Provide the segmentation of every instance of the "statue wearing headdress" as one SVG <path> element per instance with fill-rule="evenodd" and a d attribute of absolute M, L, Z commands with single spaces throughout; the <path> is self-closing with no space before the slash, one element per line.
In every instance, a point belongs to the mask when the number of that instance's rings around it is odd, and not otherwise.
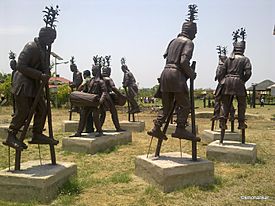
<path fill-rule="evenodd" d="M 102 64 L 102 58 L 97 56 L 93 57 L 94 63 L 92 67 L 92 74 L 93 76 L 90 81 L 88 89 L 88 93 L 91 94 L 95 95 L 96 98 L 93 98 L 92 101 L 99 103 L 94 106 L 87 104 L 86 106 L 82 106 L 80 112 L 80 118 L 77 131 L 74 135 L 71 135 L 71 137 L 76 137 L 80 136 L 83 131 L 86 124 L 88 115 L 92 112 L 93 114 L 93 119 L 97 134 L 94 136 L 98 137 L 103 135 L 102 126 L 99 119 L 99 109 L 100 105 L 103 105 L 106 100 L 107 92 L 106 86 L 103 79 L 102 78 L 101 70 Z M 82 93 L 77 93 L 77 96 L 78 102 L 82 103 L 81 102 L 82 96 L 86 96 L 84 92 L 80 92 Z M 73 92 L 71 95 L 72 96 Z"/>
<path fill-rule="evenodd" d="M 226 124 L 228 117 L 230 108 L 232 104 L 233 97 L 236 96 L 238 104 L 238 120 L 239 124 L 238 129 L 244 129 L 248 127 L 245 123 L 246 99 L 246 93 L 245 82 L 247 82 L 251 76 L 252 72 L 251 73 L 252 67 L 249 58 L 244 56 L 245 46 L 246 45 L 245 41 L 246 33 L 245 29 L 241 28 L 242 29 L 235 32 L 233 32 L 233 41 L 234 39 L 233 45 L 234 49 L 230 57 L 226 59 L 225 63 L 221 67 L 221 72 L 220 78 L 224 79 L 222 93 L 222 114 L 220 120 L 220 125 L 221 129 L 226 129 Z M 241 37 L 241 41 L 237 40 Z"/>
<path fill-rule="evenodd" d="M 77 90 L 78 88 L 81 84 L 83 80 L 81 72 L 77 69 L 77 65 L 75 64 L 75 60 L 74 56 L 72 56 L 70 62 L 70 69 L 72 73 L 73 71 L 73 81 L 69 84 L 73 91 L 74 89 Z"/>
<path fill-rule="evenodd" d="M 176 122 L 177 124 L 176 129 L 174 133 L 172 133 L 172 137 L 189 139 L 191 140 L 196 138 L 193 134 L 185 129 L 187 121 L 188 116 L 190 112 L 190 104 L 188 87 L 186 82 L 188 78 L 195 79 L 197 74 L 191 69 L 190 65 L 190 61 L 192 58 L 193 53 L 194 45 L 192 41 L 195 37 L 197 32 L 197 26 L 195 22 L 197 11 L 197 5 L 189 5 L 189 17 L 183 24 L 181 33 L 174 39 L 170 42 L 164 55 L 164 57 L 166 60 L 166 64 L 161 74 L 160 79 L 160 88 L 163 108 L 158 115 L 158 116 L 154 121 L 154 128 L 146 133 L 149 135 L 157 138 L 166 140 L 167 138 L 161 129 L 162 125 L 166 122 L 170 111 L 175 103 L 175 109 L 177 116 Z"/>
<path fill-rule="evenodd" d="M 105 59 L 106 65 L 104 64 L 102 70 L 102 76 L 104 81 L 106 85 L 107 90 L 107 94 L 105 103 L 101 106 L 101 112 L 100 119 L 101 125 L 103 125 L 105 120 L 106 115 L 106 111 L 108 110 L 110 111 L 112 120 L 117 132 L 123 131 L 125 130 L 121 129 L 118 117 L 117 110 L 115 106 L 115 101 L 118 97 L 119 98 L 123 97 L 119 90 L 117 89 L 113 80 L 110 76 L 111 75 L 111 71 L 110 60 L 111 56 L 105 56 Z"/>
<path fill-rule="evenodd" d="M 217 46 L 218 55 L 219 59 L 217 68 L 216 70 L 215 81 L 218 81 L 218 84 L 214 93 L 215 98 L 214 109 L 214 113 L 212 119 L 211 117 L 212 125 L 211 130 L 215 129 L 214 128 L 214 122 L 215 120 L 219 120 L 220 116 L 221 108 L 221 98 L 223 86 L 224 81 L 221 75 L 221 68 L 227 58 L 227 51 L 226 47 Z M 234 121 L 234 118 L 235 110 L 232 103 L 230 111 L 230 121 Z"/>
<path fill-rule="evenodd" d="M 49 49 L 56 38 L 56 31 L 54 23 L 59 10 L 57 5 L 56 9 L 46 7 L 44 22 L 46 23 L 46 26 L 40 29 L 38 37 L 34 38 L 34 41 L 27 43 L 21 52 L 18 58 L 17 69 L 14 74 L 12 85 L 12 91 L 15 101 L 15 112 L 12 118 L 8 131 L 8 138 L 2 143 L 20 151 L 27 148 L 27 146 L 24 142 L 19 140 L 16 136 L 19 131 L 26 121 L 29 115 L 31 107 L 33 106 L 34 98 L 38 95 L 40 97 L 34 113 L 33 128 L 33 133 L 32 140 L 28 143 L 37 144 L 50 144 L 54 145 L 58 144 L 58 141 L 43 134 L 44 126 L 47 114 L 47 108 L 44 97 L 45 96 L 44 92 L 38 93 L 40 87 L 47 84 L 50 76 L 49 63 Z"/>
<path fill-rule="evenodd" d="M 133 74 L 132 73 L 129 69 L 125 62 L 125 58 L 122 58 L 121 61 L 121 70 L 123 71 L 124 75 L 122 84 L 124 89 L 125 89 L 127 98 L 130 105 L 130 107 L 128 113 L 131 114 L 139 113 L 140 111 L 139 105 L 138 104 L 135 98 L 137 96 L 138 92 L 138 87 L 136 83 L 136 81 Z"/>

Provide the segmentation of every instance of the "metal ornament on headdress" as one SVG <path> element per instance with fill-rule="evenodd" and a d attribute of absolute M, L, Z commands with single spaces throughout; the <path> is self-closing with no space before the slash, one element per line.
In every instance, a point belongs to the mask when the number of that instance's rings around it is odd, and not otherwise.
<path fill-rule="evenodd" d="M 121 65 L 126 65 L 126 59 L 127 58 L 123 57 L 121 59 Z"/>
<path fill-rule="evenodd" d="M 196 22 L 195 24 L 194 20 L 197 20 L 197 14 L 198 12 L 197 5 L 193 4 L 191 5 L 189 5 L 188 8 L 189 8 L 187 16 L 188 16 L 188 18 L 184 20 L 187 21 L 183 23 L 182 28 L 182 32 L 184 33 L 188 33 L 190 29 L 196 30 Z"/>
<path fill-rule="evenodd" d="M 227 54 L 227 48 L 228 47 L 224 46 L 222 48 L 222 53 L 225 57 Z"/>
<path fill-rule="evenodd" d="M 239 29 L 235 32 L 233 32 L 233 37 L 234 43 L 233 41 L 234 51 L 237 52 L 243 52 L 245 48 L 245 44 L 246 32 L 244 28 L 240 28 L 242 29 Z M 238 38 L 242 39 L 240 40 L 242 41 L 238 41 Z"/>
<path fill-rule="evenodd" d="M 219 57 L 222 53 L 222 48 L 219 44 L 216 49 L 218 53 Z"/>
<path fill-rule="evenodd" d="M 45 14 L 43 19 L 46 24 L 46 27 L 49 27 L 55 29 L 56 25 L 53 23 L 58 22 L 56 19 L 59 14 L 59 12 L 60 10 L 58 5 L 57 4 L 55 10 L 52 6 L 48 7 L 46 6 L 44 11 L 43 11 Z"/>
<path fill-rule="evenodd" d="M 73 65 L 75 64 L 75 59 L 73 55 L 70 60 L 70 64 Z"/>
<path fill-rule="evenodd" d="M 110 61 L 111 57 L 109 54 L 109 56 L 105 56 L 104 62 L 105 60 L 106 64 L 105 65 L 102 69 L 102 75 L 106 77 L 106 76 L 110 76 L 111 69 L 110 65 Z"/>
<path fill-rule="evenodd" d="M 57 5 L 55 9 L 51 6 L 52 7 L 45 7 L 45 10 L 42 12 L 46 14 L 43 17 L 43 21 L 45 22 L 46 26 L 41 28 L 39 32 L 39 36 L 41 37 L 46 36 L 50 36 L 55 39 L 56 37 L 56 31 L 55 29 L 56 25 L 54 23 L 58 21 L 56 19 L 59 14 L 58 12 L 60 11 L 58 5 Z"/>
<path fill-rule="evenodd" d="M 16 54 L 10 50 L 9 55 L 9 59 L 14 60 L 16 58 Z"/>
<path fill-rule="evenodd" d="M 105 56 L 106 63 L 107 67 L 110 67 L 110 63 L 111 55 L 107 56 Z"/>
<path fill-rule="evenodd" d="M 93 57 L 94 65 L 98 65 L 98 55 L 94 56 Z"/>

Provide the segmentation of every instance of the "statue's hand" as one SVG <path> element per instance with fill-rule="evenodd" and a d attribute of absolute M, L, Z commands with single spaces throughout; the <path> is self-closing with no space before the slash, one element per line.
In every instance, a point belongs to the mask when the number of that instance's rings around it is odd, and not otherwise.
<path fill-rule="evenodd" d="M 50 76 L 46 74 L 42 74 L 40 78 L 41 79 L 43 83 L 47 83 L 50 77 Z"/>

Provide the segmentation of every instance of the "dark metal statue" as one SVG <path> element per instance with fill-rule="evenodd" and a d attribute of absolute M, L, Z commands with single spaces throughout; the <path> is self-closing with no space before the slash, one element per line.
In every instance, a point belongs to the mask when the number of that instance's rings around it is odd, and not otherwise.
<path fill-rule="evenodd" d="M 246 45 L 245 41 L 246 33 L 245 29 L 242 28 L 233 33 L 233 41 L 234 39 L 233 45 L 234 49 L 230 57 L 226 60 L 224 64 L 221 68 L 221 74 L 220 76 L 224 84 L 222 91 L 222 114 L 220 120 L 221 133 L 221 137 L 220 142 L 223 143 L 224 133 L 226 128 L 226 124 L 234 96 L 236 97 L 238 104 L 238 122 L 239 124 L 238 129 L 242 129 L 242 143 L 245 143 L 245 129 L 248 127 L 245 123 L 246 99 L 246 93 L 245 82 L 247 82 L 251 76 L 252 72 L 251 73 L 252 67 L 249 58 L 244 56 L 245 46 Z M 242 41 L 238 41 L 240 37 Z"/>
<path fill-rule="evenodd" d="M 96 98 L 92 98 L 90 107 L 88 103 L 80 109 L 80 118 L 78 127 L 77 132 L 73 135 L 70 137 L 79 137 L 83 131 L 86 124 L 87 118 L 91 111 L 93 114 L 93 119 L 97 134 L 94 136 L 98 137 L 103 135 L 102 126 L 99 119 L 99 108 L 106 100 L 107 93 L 107 89 L 104 81 L 102 78 L 101 72 L 102 62 L 102 58 L 96 56 L 92 59 L 94 60 L 94 64 L 92 68 L 92 73 L 93 77 L 92 78 L 89 85 L 88 92 L 89 94 L 93 94 Z M 81 98 L 84 96 L 88 96 L 83 92 L 81 92 L 78 97 L 79 100 L 80 98 L 80 103 L 82 102 Z M 93 102 L 97 102 L 97 104 L 93 105 Z"/>
<path fill-rule="evenodd" d="M 20 171 L 20 162 L 21 152 L 23 149 L 27 149 L 28 146 L 23 142 L 32 117 L 34 116 L 33 125 L 33 133 L 32 138 L 29 144 L 50 144 L 52 163 L 55 164 L 55 154 L 53 145 L 58 144 L 58 141 L 53 138 L 51 112 L 50 103 L 48 82 L 50 75 L 50 61 L 51 45 L 56 38 L 56 32 L 54 23 L 58 15 L 59 9 L 57 5 L 56 8 L 50 7 L 46 7 L 45 14 L 43 19 L 46 24 L 46 26 L 40 29 L 38 37 L 34 38 L 34 41 L 27 43 L 18 57 L 17 70 L 14 74 L 12 85 L 12 91 L 15 101 L 15 112 L 12 118 L 8 131 L 8 137 L 3 143 L 3 144 L 16 149 L 15 169 Z M 49 137 L 43 134 L 44 123 L 48 115 Z M 23 125 L 24 126 L 23 131 L 18 139 L 16 135 Z"/>
<path fill-rule="evenodd" d="M 72 56 L 70 62 L 70 69 L 72 73 L 73 71 L 73 81 L 69 83 L 69 85 L 72 91 L 78 90 L 79 86 L 82 84 L 83 80 L 81 72 L 79 72 L 78 68 L 77 70 L 77 65 L 75 64 L 75 60 L 74 56 Z M 72 104 L 71 107 L 69 111 L 69 120 L 73 119 L 72 118 L 72 112 L 79 112 L 79 108 L 78 107 L 74 107 Z"/>
<path fill-rule="evenodd" d="M 221 102 L 222 90 L 224 83 L 223 79 L 221 77 L 221 66 L 225 64 L 224 63 L 227 58 L 226 53 L 227 55 L 227 48 L 225 47 L 217 46 L 217 49 L 219 57 L 218 68 L 217 66 L 216 72 L 215 81 L 218 81 L 218 84 L 215 91 L 214 96 L 215 94 L 214 112 L 213 116 L 211 119 L 212 122 L 211 127 L 212 132 L 214 129 L 215 121 L 218 121 L 220 117 L 221 107 Z M 235 110 L 232 103 L 230 110 L 230 117 L 231 127 L 231 131 L 234 132 L 234 122 Z"/>
<path fill-rule="evenodd" d="M 138 87 L 136 83 L 136 81 L 133 75 L 128 68 L 125 61 L 125 58 L 122 58 L 121 61 L 121 68 L 124 73 L 124 76 L 122 84 L 125 90 L 128 103 L 128 110 L 129 116 L 128 114 L 128 119 L 130 122 L 130 114 L 133 114 L 141 112 L 138 104 L 135 98 L 137 96 L 138 92 Z M 133 117 L 133 121 L 135 121 L 134 118 L 134 114 Z"/>
<path fill-rule="evenodd" d="M 190 103 L 188 87 L 186 82 L 190 77 L 190 84 L 196 77 L 196 73 L 194 72 L 195 64 L 193 64 L 191 69 L 190 62 L 192 57 L 194 45 L 192 41 L 194 39 L 197 32 L 197 27 L 195 22 L 192 22 L 196 19 L 197 9 L 197 5 L 189 5 L 189 17 L 187 21 L 183 23 L 182 30 L 178 36 L 170 42 L 164 56 L 166 60 L 166 64 L 160 78 L 160 87 L 163 109 L 159 112 L 158 116 L 154 121 L 154 128 L 146 133 L 151 136 L 158 138 L 158 145 L 155 156 L 159 156 L 160 148 L 162 140 L 168 140 L 165 134 L 168 124 L 162 131 L 161 128 L 164 123 L 169 124 L 169 121 L 175 109 L 177 112 L 177 118 L 175 122 L 177 123 L 176 129 L 174 133 L 172 133 L 172 137 L 190 140 L 193 142 L 200 141 L 200 138 L 196 137 L 195 134 L 191 133 L 185 129 L 188 116 L 190 112 L 191 105 Z M 196 157 L 193 158 L 195 161 Z"/>
<path fill-rule="evenodd" d="M 16 54 L 14 52 L 10 51 L 9 54 L 10 63 L 10 67 L 12 70 L 12 81 L 13 79 L 14 74 L 16 71 L 16 67 L 17 63 L 15 59 L 16 58 Z"/>
<path fill-rule="evenodd" d="M 114 82 L 110 76 L 111 75 L 111 71 L 110 60 L 111 56 L 105 56 L 104 65 L 102 69 L 102 73 L 103 79 L 106 85 L 107 91 L 106 101 L 104 103 L 100 108 L 101 112 L 100 119 L 101 125 L 103 125 L 105 120 L 106 115 L 106 111 L 108 110 L 110 111 L 113 123 L 116 129 L 116 131 L 120 132 L 125 130 L 121 129 L 118 117 L 117 110 L 115 106 L 115 103 L 116 99 L 121 98 L 123 98 L 123 96 L 120 92 L 116 87 Z M 126 98 L 124 98 L 125 100 L 126 100 Z M 124 101 L 124 102 L 125 103 L 126 101 Z M 106 62 L 106 66 L 105 64 Z"/>
<path fill-rule="evenodd" d="M 84 79 L 80 86 L 79 86 L 77 90 L 80 91 L 87 93 L 88 93 L 89 89 L 89 85 L 91 80 L 91 74 L 89 70 L 85 70 L 83 73 L 83 77 Z M 87 118 L 86 127 L 86 133 L 93 133 L 94 131 L 93 119 L 93 115 L 92 112 L 90 112 Z"/>
<path fill-rule="evenodd" d="M 16 58 L 16 54 L 14 52 L 10 51 L 9 54 L 10 63 L 10 67 L 12 70 L 11 82 L 11 86 L 12 86 L 13 78 L 15 73 L 17 69 L 16 68 L 17 63 L 15 59 Z M 13 93 L 12 95 L 13 111 L 14 114 L 15 112 L 15 101 Z"/>

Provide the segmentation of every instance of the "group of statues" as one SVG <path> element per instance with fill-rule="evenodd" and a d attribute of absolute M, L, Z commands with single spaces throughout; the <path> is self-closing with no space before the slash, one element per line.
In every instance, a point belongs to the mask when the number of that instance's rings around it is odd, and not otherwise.
<path fill-rule="evenodd" d="M 8 146 L 20 151 L 28 147 L 21 138 L 16 137 L 21 127 L 25 125 L 28 119 L 34 116 L 32 138 L 29 144 L 44 144 L 57 145 L 58 141 L 43 134 L 46 117 L 50 115 L 50 109 L 48 105 L 47 86 L 50 75 L 49 65 L 51 46 L 57 35 L 54 23 L 58 12 L 51 7 L 45 12 L 49 14 L 44 20 L 47 25 L 39 30 L 39 36 L 31 42 L 27 43 L 20 54 L 16 63 L 14 55 L 11 59 L 11 66 L 14 71 L 12 77 L 12 92 L 14 99 L 14 111 L 8 132 L 8 138 L 2 143 Z M 119 91 L 111 77 L 111 68 L 110 64 L 111 56 L 100 57 L 94 56 L 92 69 L 84 71 L 82 76 L 75 63 L 74 57 L 72 57 L 70 68 L 73 73 L 73 81 L 69 84 L 72 89 L 71 100 L 73 105 L 70 112 L 79 111 L 80 117 L 78 128 L 74 136 L 81 136 L 86 125 L 86 132 L 94 132 L 95 125 L 96 138 L 103 135 L 102 127 L 104 123 L 107 111 L 110 111 L 116 131 L 124 131 L 120 126 L 116 106 L 125 104 L 127 98 L 129 104 L 128 113 L 132 115 L 141 111 L 135 99 L 138 89 L 135 78 L 125 63 L 125 59 L 121 58 L 121 70 L 125 73 L 122 84 L 126 94 L 126 97 Z M 163 141 L 168 139 L 162 127 L 165 122 L 170 121 L 169 114 L 175 110 L 177 117 L 176 121 L 177 125 L 172 137 L 194 141 L 200 141 L 200 138 L 193 133 L 186 130 L 187 119 L 191 108 L 189 93 L 187 83 L 188 79 L 194 80 L 198 74 L 192 69 L 191 63 L 194 47 L 193 40 L 197 33 L 197 26 L 195 22 L 197 13 L 197 5 L 189 5 L 188 19 L 182 24 L 182 30 L 175 39 L 170 42 L 164 55 L 166 63 L 159 79 L 160 86 L 158 95 L 162 100 L 162 108 L 154 122 L 154 127 L 146 133 Z M 234 110 L 232 102 L 235 96 L 238 102 L 238 115 L 239 129 L 245 129 L 246 92 L 245 83 L 251 76 L 251 64 L 248 58 L 244 56 L 246 31 L 242 28 L 233 33 L 233 51 L 230 57 L 226 57 L 226 49 L 219 48 L 219 62 L 215 79 L 219 81 L 216 91 L 216 105 L 213 120 L 219 120 L 221 129 L 225 130 L 229 113 Z M 35 110 L 31 113 L 32 106 Z"/>
<path fill-rule="evenodd" d="M 76 85 L 77 90 L 82 92 L 73 92 L 71 95 L 71 102 L 73 105 L 80 106 L 80 118 L 78 128 L 76 133 L 72 137 L 76 136 L 80 136 L 84 129 L 85 125 L 87 125 L 86 132 L 92 132 L 94 130 L 92 125 L 94 123 L 96 130 L 96 137 L 102 136 L 103 134 L 102 126 L 104 123 L 106 115 L 106 111 L 110 111 L 113 123 L 115 127 L 117 132 L 124 131 L 120 126 L 116 106 L 116 104 L 122 106 L 126 103 L 126 98 L 116 87 L 114 82 L 110 76 L 111 74 L 111 69 L 110 62 L 111 56 L 107 56 L 103 57 L 93 56 L 94 63 L 92 67 L 92 78 L 90 75 L 90 71 L 86 70 L 83 72 L 84 82 L 80 77 L 81 74 L 76 68 L 76 64 L 70 66 L 76 69 L 70 69 L 74 72 L 73 82 L 71 83 L 71 87 Z M 89 98 L 92 106 L 84 105 L 82 101 L 85 97 Z M 128 88 L 130 88 L 135 83 L 130 80 L 131 84 Z M 122 66 L 122 70 L 127 67 L 124 63 Z M 88 96 L 86 93 L 95 95 L 93 96 Z M 91 130 L 87 131 L 87 128 L 91 128 Z M 94 104 L 98 101 L 98 105 Z"/>
<path fill-rule="evenodd" d="M 227 120 L 229 119 L 234 122 L 234 118 L 235 110 L 233 106 L 233 100 L 235 96 L 238 103 L 238 129 L 241 129 L 243 133 L 247 127 L 245 122 L 246 100 L 246 92 L 245 83 L 250 79 L 252 72 L 252 66 L 249 59 L 244 54 L 246 46 L 245 37 L 246 37 L 246 33 L 245 29 L 241 28 L 234 32 L 233 33 L 233 50 L 229 58 L 226 55 L 226 51 L 225 47 L 221 53 L 221 47 L 218 47 L 219 55 L 219 64 L 216 71 L 216 75 L 215 80 L 218 80 L 218 84 L 215 93 L 215 102 L 214 115 L 212 120 L 219 119 L 220 123 L 220 127 L 223 133 L 227 128 Z M 223 141 L 223 134 L 221 134 L 221 144 Z M 243 139 L 245 138 L 243 134 Z M 239 41 L 237 40 L 242 39 Z"/>

